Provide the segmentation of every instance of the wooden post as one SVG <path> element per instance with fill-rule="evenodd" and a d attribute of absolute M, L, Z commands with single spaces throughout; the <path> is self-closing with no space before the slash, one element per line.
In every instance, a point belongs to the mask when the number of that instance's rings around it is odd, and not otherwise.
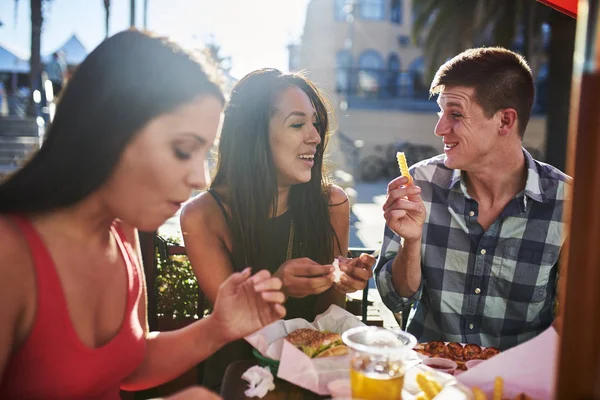
<path fill-rule="evenodd" d="M 600 33 L 597 28 L 600 15 L 600 0 L 579 1 L 574 71 L 572 84 L 570 122 L 568 144 L 567 171 L 574 179 L 571 202 L 565 209 L 566 220 L 569 224 L 567 241 L 563 251 L 563 268 L 561 272 L 559 322 L 562 318 L 555 396 L 556 399 L 600 399 L 600 208 L 600 128 Z"/>

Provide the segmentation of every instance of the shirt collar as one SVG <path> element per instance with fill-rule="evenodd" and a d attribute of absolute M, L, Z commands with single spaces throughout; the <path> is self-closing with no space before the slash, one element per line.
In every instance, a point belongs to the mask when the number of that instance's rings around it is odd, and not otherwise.
<path fill-rule="evenodd" d="M 526 196 L 538 202 L 546 202 L 548 199 L 542 188 L 541 183 L 540 175 L 538 166 L 533 158 L 528 151 L 523 148 L 523 152 L 525 157 L 525 162 L 527 170 L 527 178 L 524 193 Z"/>
<path fill-rule="evenodd" d="M 523 194 L 535 201 L 542 202 L 546 202 L 547 198 L 542 189 L 538 167 L 529 152 L 523 148 L 523 152 L 525 159 L 525 163 L 527 170 L 527 177 L 524 191 L 518 194 L 517 197 L 519 197 Z M 451 178 L 449 184 L 449 189 L 453 189 L 460 183 L 460 188 L 463 194 L 466 198 L 471 199 L 467 191 L 466 185 L 464 181 L 463 171 L 455 168 L 452 172 Z M 524 206 L 528 202 L 524 198 Z"/>

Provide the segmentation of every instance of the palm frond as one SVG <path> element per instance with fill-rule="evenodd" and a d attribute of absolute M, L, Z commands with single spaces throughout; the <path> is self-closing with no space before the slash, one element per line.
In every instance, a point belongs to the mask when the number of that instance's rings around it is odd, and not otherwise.
<path fill-rule="evenodd" d="M 510 48 L 514 43 L 519 34 L 520 25 L 524 38 L 523 45 L 528 47 L 532 41 L 539 42 L 542 24 L 548 21 L 549 9 L 534 1 L 516 0 L 414 0 L 413 5 L 414 19 L 412 33 L 412 41 L 422 45 L 426 66 L 427 76 L 431 76 L 433 70 L 450 57 L 470 47 L 493 44 Z M 524 53 L 528 52 L 529 48 L 524 48 Z"/>

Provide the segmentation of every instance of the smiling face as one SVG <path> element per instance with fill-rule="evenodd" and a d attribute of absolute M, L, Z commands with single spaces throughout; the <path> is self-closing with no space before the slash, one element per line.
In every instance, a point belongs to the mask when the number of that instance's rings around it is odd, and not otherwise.
<path fill-rule="evenodd" d="M 444 163 L 449 168 L 470 171 L 486 165 L 490 157 L 496 156 L 499 149 L 498 144 L 500 121 L 499 112 L 490 118 L 484 114 L 484 110 L 475 100 L 475 89 L 468 87 L 456 86 L 444 88 L 440 93 L 438 103 L 440 109 L 438 122 L 435 128 L 435 134 L 443 139 L 446 158 Z"/>
<path fill-rule="evenodd" d="M 322 139 L 317 129 L 317 118 L 314 107 L 306 93 L 296 86 L 292 86 L 282 91 L 276 102 L 277 106 L 269 125 L 269 140 L 274 162 L 277 172 L 277 182 L 279 187 L 309 182 L 311 178 L 311 170 L 314 165 L 314 156 Z"/>
<path fill-rule="evenodd" d="M 104 201 L 119 218 L 144 231 L 155 230 L 167 219 L 177 212 L 183 202 L 188 199 L 193 189 L 203 189 L 207 183 L 206 155 L 213 145 L 217 132 L 222 110 L 222 102 L 214 97 L 204 97 L 182 106 L 170 113 L 158 117 L 148 123 L 135 137 L 125 150 L 111 177 L 103 188 L 102 194 Z"/>

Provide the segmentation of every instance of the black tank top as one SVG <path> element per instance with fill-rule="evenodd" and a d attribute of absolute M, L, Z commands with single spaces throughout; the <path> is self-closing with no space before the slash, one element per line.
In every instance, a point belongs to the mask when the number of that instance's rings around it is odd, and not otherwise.
<path fill-rule="evenodd" d="M 281 215 L 267 220 L 267 239 L 272 245 L 269 252 L 265 254 L 264 260 L 259 261 L 260 269 L 266 269 L 273 274 L 287 259 L 288 248 L 290 235 L 290 226 L 292 222 L 292 214 L 289 210 Z M 214 389 L 219 387 L 226 368 L 233 361 L 252 358 L 251 347 L 247 342 L 240 340 L 225 346 L 206 361 L 204 380 L 205 385 Z M 285 304 L 287 313 L 285 319 L 302 318 L 312 322 L 316 316 L 315 311 L 317 296 L 313 295 L 302 298 L 288 298 Z M 226 221 L 229 226 L 229 216 L 218 193 L 212 188 L 208 190 L 217 203 Z M 296 252 L 298 239 L 296 236 L 292 248 L 292 258 L 299 258 L 305 256 Z M 241 271 L 245 266 L 234 265 L 234 270 Z M 230 252 L 229 256 L 233 263 L 233 257 Z"/>

